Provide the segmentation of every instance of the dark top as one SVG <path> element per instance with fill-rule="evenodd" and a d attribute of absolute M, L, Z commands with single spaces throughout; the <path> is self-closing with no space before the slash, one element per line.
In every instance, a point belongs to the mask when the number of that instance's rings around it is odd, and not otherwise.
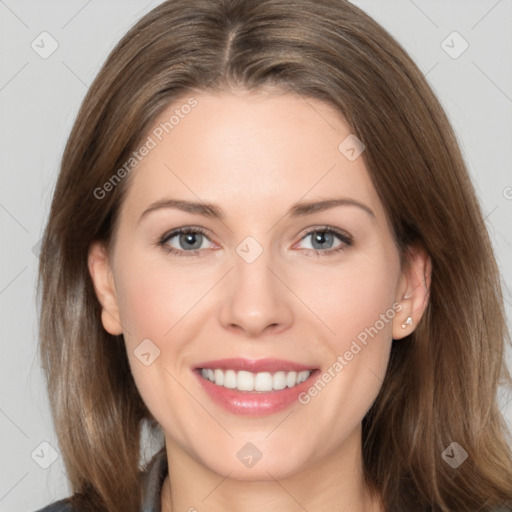
<path fill-rule="evenodd" d="M 168 472 L 167 457 L 165 447 L 156 453 L 147 465 L 143 475 L 143 504 L 140 512 L 161 512 L 161 489 L 165 478 Z M 37 512 L 74 512 L 69 498 L 65 498 L 36 511 Z"/>
<path fill-rule="evenodd" d="M 161 512 L 161 491 L 164 480 L 168 472 L 168 468 L 166 451 L 164 446 L 160 451 L 156 453 L 147 465 L 143 475 L 143 504 L 140 512 Z M 67 498 L 51 504 L 35 512 L 73 512 L 73 509 L 69 502 L 69 498 Z M 511 512 L 512 508 L 497 508 L 494 512 Z"/>

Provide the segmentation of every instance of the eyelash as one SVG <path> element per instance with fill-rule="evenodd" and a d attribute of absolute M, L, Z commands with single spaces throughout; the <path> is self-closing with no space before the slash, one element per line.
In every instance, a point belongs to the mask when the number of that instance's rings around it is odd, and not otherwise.
<path fill-rule="evenodd" d="M 195 234 L 199 233 L 208 238 L 206 231 L 198 227 L 187 227 L 185 228 L 179 228 L 165 234 L 158 240 L 157 245 L 163 249 L 166 253 L 181 257 L 190 257 L 198 255 L 201 249 L 197 249 L 192 251 L 188 251 L 178 250 L 168 245 L 167 242 L 177 235 L 186 234 L 190 233 Z M 323 251 L 315 249 L 307 249 L 314 251 L 316 256 L 326 256 L 340 252 L 353 244 L 352 238 L 346 233 L 338 229 L 327 226 L 323 226 L 310 229 L 302 236 L 301 240 L 314 233 L 329 233 L 333 234 L 340 239 L 343 243 L 339 246 L 335 248 Z"/>

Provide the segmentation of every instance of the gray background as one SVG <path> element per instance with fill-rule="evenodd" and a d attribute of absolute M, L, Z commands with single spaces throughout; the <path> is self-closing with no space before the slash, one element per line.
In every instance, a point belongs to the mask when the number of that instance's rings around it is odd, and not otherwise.
<path fill-rule="evenodd" d="M 1 441 L 0 511 L 31 511 L 69 493 L 50 414 L 37 352 L 37 315 L 35 296 L 38 245 L 48 211 L 62 150 L 82 98 L 109 51 L 132 24 L 161 1 L 81 0 L 0 0 L 0 106 L 1 110 L 0 127 L 0 232 L 2 248 L 0 259 L 1 371 L 0 425 Z M 512 80 L 512 0 L 359 0 L 354 2 L 365 10 L 392 33 L 411 55 L 436 91 L 454 126 L 484 210 L 502 273 L 508 319 L 512 319 L 510 287 L 512 280 Z M 512 426 L 512 394 L 500 392 L 500 402 L 508 422 Z M 52 39 L 40 33 L 47 31 L 59 46 L 55 52 L 43 59 L 31 46 L 33 40 L 39 52 L 51 50 Z"/>

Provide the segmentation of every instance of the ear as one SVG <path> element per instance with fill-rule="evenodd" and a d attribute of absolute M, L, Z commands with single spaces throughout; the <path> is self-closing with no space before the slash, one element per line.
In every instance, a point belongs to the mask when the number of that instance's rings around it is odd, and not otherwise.
<path fill-rule="evenodd" d="M 90 245 L 88 256 L 88 267 L 97 297 L 102 307 L 101 318 L 104 329 L 109 333 L 113 335 L 117 335 L 122 334 L 123 330 L 120 319 L 118 303 L 114 283 L 112 271 L 107 250 L 102 242 L 95 242 Z"/>
<path fill-rule="evenodd" d="M 400 339 L 412 333 L 418 324 L 423 315 L 428 304 L 431 280 L 432 266 L 430 257 L 424 249 L 418 246 L 410 247 L 406 250 L 402 272 L 399 285 L 397 289 L 397 294 L 396 301 L 402 305 L 402 310 L 393 318 L 393 339 Z M 411 320 L 407 321 L 410 316 Z"/>

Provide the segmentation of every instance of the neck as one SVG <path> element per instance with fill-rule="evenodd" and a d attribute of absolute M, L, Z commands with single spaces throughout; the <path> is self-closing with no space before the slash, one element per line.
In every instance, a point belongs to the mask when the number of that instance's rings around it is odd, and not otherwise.
<path fill-rule="evenodd" d="M 271 476 L 272 470 L 265 471 L 265 476 L 258 480 L 244 481 L 232 479 L 227 475 L 220 475 L 199 463 L 172 441 L 166 438 L 166 444 L 169 472 L 162 489 L 162 512 L 173 512 L 182 511 L 199 512 L 206 508 L 211 512 L 230 510 L 234 512 L 248 512 L 256 510 L 263 512 L 290 512 L 300 510 L 309 510 L 347 512 L 380 512 L 384 510 L 377 497 L 366 488 L 363 477 L 361 450 L 361 433 L 358 429 L 354 434 L 356 439 L 347 440 L 344 444 L 324 458 L 307 465 L 303 470 L 281 478 Z"/>

